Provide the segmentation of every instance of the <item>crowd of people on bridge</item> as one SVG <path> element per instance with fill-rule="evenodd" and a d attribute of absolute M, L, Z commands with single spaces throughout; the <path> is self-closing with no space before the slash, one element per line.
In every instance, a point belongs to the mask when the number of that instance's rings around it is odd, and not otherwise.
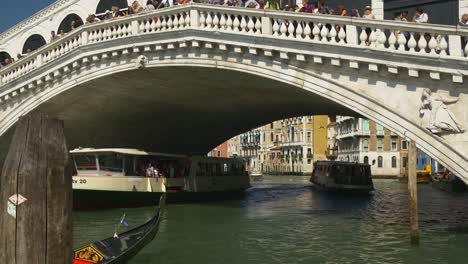
<path fill-rule="evenodd" d="M 319 14 L 334 15 L 350 17 L 360 17 L 366 19 L 376 19 L 371 6 L 365 6 L 361 14 L 360 10 L 354 8 L 350 10 L 343 4 L 339 4 L 337 10 L 330 8 L 324 0 L 310 1 L 312 0 L 302 0 L 302 2 L 297 4 L 293 4 L 292 0 L 286 2 L 283 0 L 127 0 L 128 6 L 124 8 L 113 6 L 108 10 L 100 14 L 91 14 L 86 18 L 85 23 L 79 19 L 72 20 L 69 26 L 73 30 L 85 24 L 89 24 L 111 19 L 155 10 L 190 3 L 200 3 L 216 5 L 251 8 L 264 10 L 268 9 L 302 13 Z M 394 16 L 394 20 L 398 21 L 420 23 L 430 23 L 429 15 L 421 8 L 417 7 L 414 11 L 414 15 L 411 17 L 408 11 L 397 12 Z M 51 31 L 50 42 L 56 41 L 67 34 L 62 28 L 59 32 Z M 4 58 L 0 60 L 0 69 L 10 64 L 15 62 L 15 58 Z M 461 26 L 468 26 L 468 14 L 464 14 L 457 25 Z M 17 54 L 17 59 L 19 60 L 28 54 L 32 50 L 28 50 L 25 54 Z"/>

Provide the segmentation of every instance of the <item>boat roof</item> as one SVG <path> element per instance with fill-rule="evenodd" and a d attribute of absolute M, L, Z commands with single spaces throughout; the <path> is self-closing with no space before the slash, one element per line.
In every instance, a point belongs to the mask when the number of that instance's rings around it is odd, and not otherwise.
<path fill-rule="evenodd" d="M 168 157 L 181 158 L 185 158 L 189 156 L 184 155 L 173 154 L 154 152 L 149 152 L 141 150 L 136 149 L 118 148 L 103 148 L 99 149 L 91 148 L 76 148 L 78 149 L 71 150 L 70 153 L 73 154 L 84 154 L 115 153 L 127 155 L 142 156 L 161 156 Z"/>

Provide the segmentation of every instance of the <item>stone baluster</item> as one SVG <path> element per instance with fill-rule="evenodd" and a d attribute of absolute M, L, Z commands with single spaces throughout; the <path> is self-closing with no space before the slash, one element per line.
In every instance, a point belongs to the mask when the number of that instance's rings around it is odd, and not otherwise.
<path fill-rule="evenodd" d="M 173 29 L 173 24 L 174 26 L 173 20 L 174 19 L 170 16 L 167 16 L 167 29 L 169 30 Z"/>
<path fill-rule="evenodd" d="M 328 42 L 329 31 L 326 25 L 322 25 L 322 28 L 320 33 L 321 37 L 321 41 L 324 42 Z"/>
<path fill-rule="evenodd" d="M 309 22 L 304 22 L 305 24 L 304 31 L 304 35 L 307 40 L 310 40 L 311 38 L 312 30 L 309 24 Z"/>
<path fill-rule="evenodd" d="M 289 21 L 289 24 L 287 30 L 287 36 L 290 38 L 294 38 L 295 30 L 293 21 Z M 299 33 L 297 37 L 300 38 L 301 36 Z M 298 26 L 299 28 L 299 25 Z"/>
<path fill-rule="evenodd" d="M 281 21 L 280 32 L 280 37 L 284 38 L 287 37 L 287 28 L 284 20 Z"/>
<path fill-rule="evenodd" d="M 115 38 L 120 38 L 122 34 L 122 27 L 118 25 L 117 24 L 117 29 L 115 33 Z"/>
<path fill-rule="evenodd" d="M 231 15 L 227 14 L 227 19 L 226 23 L 227 31 L 233 31 L 233 21 Z"/>
<path fill-rule="evenodd" d="M 220 23 L 219 19 L 218 14 L 214 14 L 213 23 L 214 28 L 217 29 L 219 28 L 219 21 Z"/>
<path fill-rule="evenodd" d="M 221 30 L 226 30 L 226 25 L 227 21 L 226 18 L 226 14 L 221 14 L 220 23 L 219 21 L 220 27 Z"/>
<path fill-rule="evenodd" d="M 396 50 L 396 45 L 400 46 L 400 38 L 404 38 L 405 36 L 400 32 L 395 31 L 391 31 L 389 36 L 388 39 L 389 48 L 392 50 Z"/>
<path fill-rule="evenodd" d="M 151 28 L 151 32 L 155 32 L 157 30 L 156 23 L 155 19 L 151 18 L 150 19 L 151 23 L 150 30 Z"/>
<path fill-rule="evenodd" d="M 319 42 L 320 40 L 320 30 L 321 32 L 319 25 L 319 23 L 314 23 L 314 25 L 312 33 L 314 37 L 313 36 L 313 40 Z"/>
<path fill-rule="evenodd" d="M 255 25 L 254 20 L 255 20 L 259 21 L 254 17 L 249 17 L 249 22 L 247 23 L 248 33 L 252 35 L 255 34 Z"/>
<path fill-rule="evenodd" d="M 273 29 L 273 36 L 279 36 L 279 33 L 280 27 L 276 19 L 274 19 L 273 27 L 272 31 Z"/>
<path fill-rule="evenodd" d="M 377 34 L 377 45 L 376 47 L 381 49 L 385 49 L 385 45 L 387 41 L 387 37 L 385 31 L 380 29 L 378 29 L 376 30 Z M 390 34 L 393 35 L 392 31 Z"/>
<path fill-rule="evenodd" d="M 338 43 L 342 45 L 345 45 L 346 43 L 346 34 L 345 29 L 343 25 L 339 25 L 339 29 L 338 36 L 339 41 Z"/>
<path fill-rule="evenodd" d="M 211 14 L 208 12 L 207 11 L 206 18 L 206 27 L 211 28 L 213 27 L 213 20 Z"/>
<path fill-rule="evenodd" d="M 233 28 L 235 32 L 240 32 L 239 28 L 240 24 L 240 22 L 238 18 L 238 16 L 235 16 L 233 23 Z"/>
<path fill-rule="evenodd" d="M 255 17 L 254 27 L 255 31 L 255 34 L 259 35 L 262 34 L 262 27 L 261 18 L 259 17 Z"/>
<path fill-rule="evenodd" d="M 162 20 L 161 23 L 161 29 L 162 31 L 166 31 L 167 29 L 167 23 L 166 16 L 162 16 L 161 19 Z M 202 24 L 202 20 L 200 16 L 200 18 L 200 24 L 202 25 L 204 25 L 204 21 L 203 24 Z M 201 26 L 203 27 L 205 26 Z"/>
<path fill-rule="evenodd" d="M 300 21 L 297 21 L 296 34 L 296 38 L 301 39 L 305 38 L 304 34 L 304 30 L 303 28 L 304 22 Z"/>
<path fill-rule="evenodd" d="M 157 21 L 155 25 L 156 29 L 156 31 L 160 31 L 162 27 L 162 25 L 161 18 L 157 17 L 157 19 L 156 17 Z"/>
<path fill-rule="evenodd" d="M 408 42 L 408 47 L 410 51 L 411 52 L 415 52 L 415 48 L 417 47 L 417 43 L 414 37 L 414 32 L 410 32 L 410 38 Z"/>
<path fill-rule="evenodd" d="M 245 18 L 245 16 L 242 16 L 240 23 L 241 32 L 247 32 L 247 22 Z"/>
<path fill-rule="evenodd" d="M 368 42 L 368 37 L 369 37 L 366 31 L 366 28 L 362 27 L 361 29 L 362 29 L 361 33 L 359 37 L 360 41 L 360 46 L 366 46 L 368 45 L 367 40 Z"/>
<path fill-rule="evenodd" d="M 329 31 L 328 37 L 330 38 L 330 42 L 333 43 L 337 43 L 336 38 L 337 36 L 336 25 L 331 25 L 331 29 Z"/>
<path fill-rule="evenodd" d="M 204 12 L 201 12 L 200 15 L 199 23 L 201 28 L 205 28 L 206 26 L 205 21 L 206 23 L 206 19 L 205 14 Z"/>
<path fill-rule="evenodd" d="M 424 34 L 422 33 L 419 38 L 417 45 L 419 49 L 420 54 L 421 53 L 426 53 L 426 48 L 428 45 Z M 431 42 L 433 38 L 433 36 L 432 35 L 431 38 Z M 431 51 L 431 53 L 433 49 L 431 48 L 430 47 Z"/>
<path fill-rule="evenodd" d="M 430 54 L 436 54 L 436 53 L 438 46 L 437 40 L 435 39 L 433 35 L 431 35 L 431 37 L 429 41 L 428 46 L 430 50 Z M 421 38 L 426 38 L 423 36 L 421 36 Z"/>
<path fill-rule="evenodd" d="M 371 47 L 377 47 L 377 34 L 375 29 L 373 28 L 371 28 L 371 31 L 369 36 L 369 40 L 368 40 Z"/>
<path fill-rule="evenodd" d="M 179 26 L 179 20 L 176 14 L 172 19 L 172 25 L 173 29 L 177 29 Z"/>
<path fill-rule="evenodd" d="M 438 44 L 438 48 L 440 49 L 440 53 L 441 55 L 445 55 L 445 56 L 449 54 L 447 52 L 448 44 L 444 36 L 440 35 L 439 34 L 440 40 Z"/>

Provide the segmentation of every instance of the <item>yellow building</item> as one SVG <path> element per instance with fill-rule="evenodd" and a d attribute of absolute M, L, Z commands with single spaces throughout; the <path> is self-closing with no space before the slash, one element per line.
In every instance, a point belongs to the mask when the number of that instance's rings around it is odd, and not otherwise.
<path fill-rule="evenodd" d="M 276 121 L 262 128 L 266 138 L 262 143 L 261 160 L 262 173 L 267 174 L 278 174 L 311 175 L 313 168 L 313 163 L 318 160 L 325 160 L 327 151 L 327 134 L 328 116 L 303 116 Z"/>

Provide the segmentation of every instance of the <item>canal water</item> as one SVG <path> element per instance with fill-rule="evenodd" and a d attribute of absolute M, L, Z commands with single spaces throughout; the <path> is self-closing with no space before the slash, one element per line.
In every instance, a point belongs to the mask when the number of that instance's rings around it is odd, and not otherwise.
<path fill-rule="evenodd" d="M 451 194 L 433 188 L 429 185 L 419 185 L 421 246 L 410 246 L 408 233 L 409 227 L 409 214 L 407 204 L 407 185 L 394 180 L 374 180 L 376 192 L 370 197 L 351 197 L 331 194 L 314 189 L 308 182 L 308 177 L 265 177 L 262 181 L 252 182 L 253 186 L 241 200 L 194 204 L 168 205 L 156 239 L 139 253 L 130 263 L 189 264 L 221 264 L 329 263 L 468 263 L 468 194 Z M 98 211 L 94 212 L 74 212 L 74 247 L 113 235 L 114 229 L 122 214 L 126 213 L 129 224 L 134 226 L 142 223 L 151 217 L 153 208 L 139 208 Z"/>

